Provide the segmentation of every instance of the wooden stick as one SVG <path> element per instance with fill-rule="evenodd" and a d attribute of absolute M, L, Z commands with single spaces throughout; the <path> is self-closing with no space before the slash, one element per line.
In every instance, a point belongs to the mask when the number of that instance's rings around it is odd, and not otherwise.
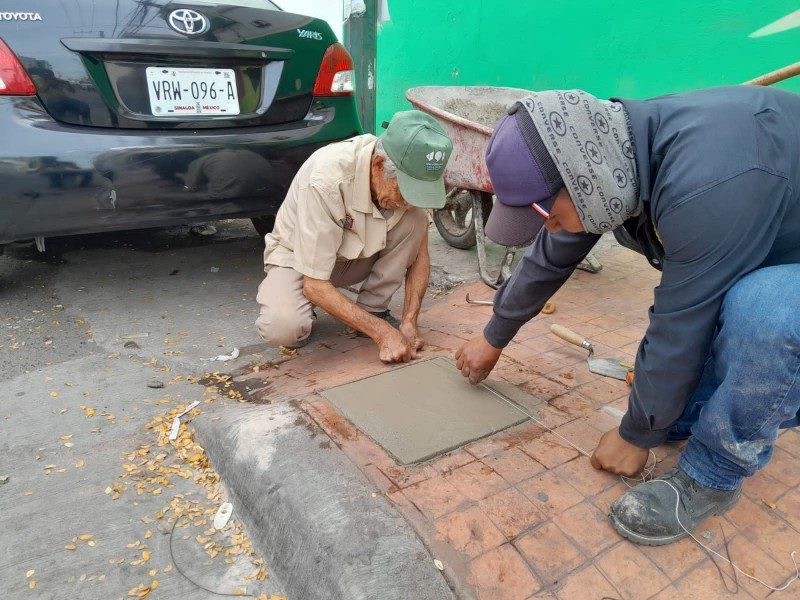
<path fill-rule="evenodd" d="M 756 85 L 767 86 L 784 80 L 800 74 L 800 61 L 777 70 L 773 71 L 751 80 L 744 82 L 743 85 Z"/>

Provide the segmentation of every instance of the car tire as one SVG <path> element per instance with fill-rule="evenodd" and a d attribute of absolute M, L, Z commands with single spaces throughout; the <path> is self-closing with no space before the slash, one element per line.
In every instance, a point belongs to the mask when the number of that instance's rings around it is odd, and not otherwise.
<path fill-rule="evenodd" d="M 470 249 L 476 245 L 476 235 L 473 210 L 475 195 L 480 195 L 482 217 L 485 225 L 492 208 L 492 194 L 475 190 L 456 188 L 447 188 L 447 201 L 445 207 L 434 211 L 433 220 L 440 235 L 450 246 L 460 249 Z"/>
<path fill-rule="evenodd" d="M 275 223 L 275 215 L 264 215 L 266 216 L 255 217 L 251 218 L 251 222 L 258 233 L 263 238 L 272 231 Z"/>

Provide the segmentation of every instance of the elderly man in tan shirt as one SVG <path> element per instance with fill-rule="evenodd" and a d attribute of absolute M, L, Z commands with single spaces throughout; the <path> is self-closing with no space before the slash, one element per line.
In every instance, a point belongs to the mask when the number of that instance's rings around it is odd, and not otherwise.
<path fill-rule="evenodd" d="M 255 324 L 261 336 L 273 344 L 299 348 L 307 342 L 315 319 L 314 307 L 322 308 L 344 324 L 371 338 L 378 347 L 380 360 L 389 363 L 410 361 L 424 345 L 417 328 L 417 320 L 429 279 L 430 265 L 428 242 L 429 209 L 442 208 L 445 202 L 443 173 L 453 145 L 436 120 L 421 111 L 397 112 L 380 138 L 366 134 L 319 149 L 301 166 L 277 215 L 273 231 L 265 237 L 264 261 L 266 275 L 257 292 L 260 314 Z M 389 300 L 405 281 L 403 316 L 399 322 L 388 311 Z M 363 281 L 355 303 L 336 289 Z"/>

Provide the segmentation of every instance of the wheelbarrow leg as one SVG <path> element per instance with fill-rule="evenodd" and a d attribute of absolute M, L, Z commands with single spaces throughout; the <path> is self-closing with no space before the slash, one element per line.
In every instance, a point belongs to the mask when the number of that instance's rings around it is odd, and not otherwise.
<path fill-rule="evenodd" d="M 578 264 L 577 268 L 591 273 L 597 273 L 602 270 L 603 266 L 590 252 L 582 262 Z"/>
<path fill-rule="evenodd" d="M 487 264 L 485 243 L 486 239 L 485 235 L 481 202 L 481 194 L 472 194 L 473 202 L 473 210 L 472 212 L 476 237 L 476 247 L 478 258 L 479 273 L 483 282 L 495 289 L 502 283 L 503 279 L 502 272 L 496 276 L 490 275 Z"/>
<path fill-rule="evenodd" d="M 473 194 L 473 215 L 476 238 L 476 248 L 478 256 L 479 270 L 482 281 L 494 289 L 496 289 L 511 276 L 511 267 L 516 256 L 516 252 L 521 248 L 517 246 L 507 246 L 500 267 L 499 275 L 492 275 L 489 271 L 485 244 L 486 238 L 484 230 L 483 215 L 481 204 L 481 194 Z"/>

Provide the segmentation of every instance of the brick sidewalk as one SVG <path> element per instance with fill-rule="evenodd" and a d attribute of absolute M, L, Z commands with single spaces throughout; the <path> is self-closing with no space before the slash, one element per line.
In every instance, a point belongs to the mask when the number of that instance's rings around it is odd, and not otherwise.
<path fill-rule="evenodd" d="M 731 567 L 689 540 L 654 549 L 624 541 L 611 527 L 606 516 L 609 505 L 628 488 L 618 477 L 592 469 L 587 458 L 604 432 L 617 425 L 627 403 L 628 385 L 589 373 L 585 351 L 562 342 L 549 332 L 550 324 L 560 323 L 592 339 L 598 357 L 621 356 L 632 359 L 647 324 L 647 311 L 660 275 L 639 256 L 616 246 L 596 255 L 605 268 L 598 275 L 578 271 L 555 297 L 556 313 L 531 320 L 505 351 L 491 377 L 519 386 L 532 400 L 527 409 L 558 436 L 536 423 L 527 423 L 470 444 L 430 462 L 408 468 L 397 464 L 384 450 L 334 410 L 316 391 L 386 371 L 371 341 L 340 336 L 316 342 L 268 373 L 270 379 L 261 399 L 288 398 L 297 402 L 412 524 L 434 556 L 443 562 L 446 575 L 460 596 L 496 600 L 561 599 L 666 599 L 766 598 L 770 590 L 740 575 L 734 582 Z M 800 432 L 783 431 L 770 466 L 745 483 L 743 498 L 729 514 L 706 521 L 696 534 L 709 547 L 729 557 L 746 572 L 774 586 L 781 586 L 794 572 L 789 552 L 800 549 Z M 427 300 L 419 321 L 428 345 L 422 357 L 449 356 L 466 340 L 480 333 L 492 308 L 465 304 L 465 296 L 490 299 L 494 291 L 479 282 L 460 287 L 442 299 Z M 670 444 L 654 449 L 658 459 L 655 476 L 677 463 L 681 445 Z M 799 581 L 775 597 L 799 597 Z"/>

